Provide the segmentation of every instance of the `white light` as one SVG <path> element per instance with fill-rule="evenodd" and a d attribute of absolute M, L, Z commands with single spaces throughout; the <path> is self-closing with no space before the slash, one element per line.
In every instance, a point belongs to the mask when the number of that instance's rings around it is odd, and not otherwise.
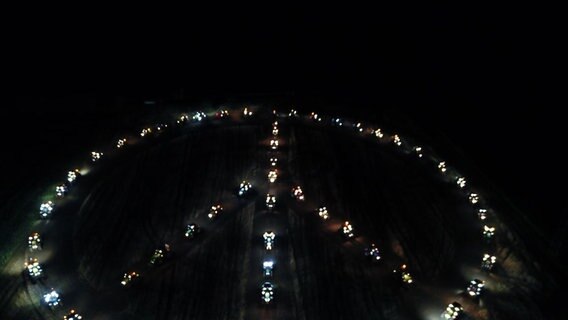
<path fill-rule="evenodd" d="M 74 310 L 71 310 L 69 314 L 65 316 L 64 315 L 64 320 L 81 320 L 82 318 L 83 317 Z"/>
<path fill-rule="evenodd" d="M 472 280 L 471 280 L 469 286 L 468 284 L 467 290 L 468 294 L 473 297 L 474 296 L 479 296 L 481 293 L 484 286 L 484 282 L 482 280 L 474 279 Z"/>
<path fill-rule="evenodd" d="M 487 217 L 487 210 L 482 208 L 481 208 L 479 209 L 478 210 L 478 216 L 480 219 L 481 220 L 485 220 Z"/>
<path fill-rule="evenodd" d="M 124 137 L 123 139 L 119 139 L 117 142 L 117 148 L 121 148 L 126 144 L 126 140 Z"/>
<path fill-rule="evenodd" d="M 69 171 L 67 177 L 68 182 L 72 183 L 72 182 L 76 180 L 77 176 L 77 174 L 78 170 L 74 171 Z"/>
<path fill-rule="evenodd" d="M 380 128 L 376 128 L 378 129 L 374 130 L 374 133 L 377 138 L 379 138 L 379 139 L 384 137 L 384 134 L 382 132 Z"/>
<path fill-rule="evenodd" d="M 395 134 L 393 137 L 393 143 L 398 146 L 401 146 L 402 142 L 400 137 L 398 136 L 400 135 Z"/>
<path fill-rule="evenodd" d="M 275 206 L 276 200 L 276 196 L 271 194 L 267 194 L 266 199 L 266 203 L 268 208 L 273 208 Z"/>
<path fill-rule="evenodd" d="M 268 178 L 270 182 L 270 183 L 274 183 L 276 181 L 278 174 L 277 176 L 277 171 L 275 170 L 271 170 L 270 172 L 269 170 Z"/>
<path fill-rule="evenodd" d="M 346 220 L 342 228 L 343 234 L 349 238 L 350 238 L 354 237 L 353 228 L 351 224 L 347 221 Z"/>
<path fill-rule="evenodd" d="M 378 261 L 381 258 L 379 250 L 376 246 L 375 244 L 371 244 L 371 246 L 365 250 L 365 255 L 369 257 L 374 261 Z"/>
<path fill-rule="evenodd" d="M 488 254 L 484 254 L 483 259 L 482 257 L 482 262 L 481 266 L 482 270 L 490 271 L 494 266 L 494 265 L 496 262 L 496 257 Z"/>
<path fill-rule="evenodd" d="M 277 139 L 272 139 L 270 142 L 270 146 L 272 150 L 276 150 L 278 147 L 279 143 Z"/>
<path fill-rule="evenodd" d="M 203 112 L 199 111 L 195 113 L 192 118 L 195 121 L 200 122 L 206 118 L 206 114 Z"/>
<path fill-rule="evenodd" d="M 363 129 L 361 124 L 360 122 L 354 125 L 355 129 L 359 132 L 363 132 Z"/>
<path fill-rule="evenodd" d="M 278 159 L 274 157 L 272 158 L 270 158 L 271 167 L 272 166 L 276 166 L 277 162 Z"/>
<path fill-rule="evenodd" d="M 129 273 L 125 273 L 121 282 L 122 285 L 125 286 L 135 279 L 139 277 L 139 274 L 136 272 L 131 272 Z"/>
<path fill-rule="evenodd" d="M 56 291 L 52 289 L 52 291 L 47 293 L 43 295 L 44 301 L 48 306 L 53 307 L 59 305 L 60 301 L 61 301 L 59 295 Z"/>
<path fill-rule="evenodd" d="M 438 165 L 438 169 L 443 173 L 445 173 L 447 169 L 446 166 L 446 162 L 444 161 L 440 161 Z"/>
<path fill-rule="evenodd" d="M 459 177 L 458 179 L 457 177 L 456 183 L 460 188 L 464 188 L 466 185 L 466 181 L 465 177 Z"/>
<path fill-rule="evenodd" d="M 299 201 L 304 201 L 304 195 L 302 190 L 300 186 L 297 186 L 292 189 L 292 194 L 295 199 Z"/>
<path fill-rule="evenodd" d="M 29 250 L 33 252 L 34 251 L 41 250 L 42 246 L 41 242 L 41 238 L 39 234 L 39 233 L 36 232 L 31 234 L 28 238 L 28 244 Z"/>
<path fill-rule="evenodd" d="M 41 277 L 43 271 L 40 264 L 39 263 L 37 258 L 31 258 L 31 256 L 25 264 L 24 263 L 24 268 L 27 269 L 28 275 L 32 278 L 36 279 L 40 277 Z"/>
<path fill-rule="evenodd" d="M 210 210 L 208 215 L 209 219 L 212 219 L 216 217 L 221 213 L 223 209 L 221 205 L 216 205 L 211 207 L 211 210 Z"/>
<path fill-rule="evenodd" d="M 266 231 L 263 235 L 263 237 L 265 245 L 265 249 L 268 250 L 272 250 L 272 248 L 274 244 L 275 237 L 275 233 L 271 231 Z"/>
<path fill-rule="evenodd" d="M 149 134 L 152 133 L 152 129 L 149 127 L 147 128 L 142 129 L 141 133 L 140 134 L 141 137 L 144 137 Z"/>
<path fill-rule="evenodd" d="M 253 115 L 253 112 L 248 110 L 248 109 L 246 106 L 243 111 L 243 115 L 246 117 L 249 117 Z"/>
<path fill-rule="evenodd" d="M 102 152 L 97 152 L 93 151 L 92 153 L 91 151 L 91 160 L 94 162 L 99 161 L 103 154 Z"/>
<path fill-rule="evenodd" d="M 323 220 L 327 220 L 329 217 L 329 215 L 326 207 L 320 207 L 318 210 L 318 214 Z"/>
<path fill-rule="evenodd" d="M 40 216 L 44 218 L 48 217 L 52 212 L 54 208 L 54 205 L 52 201 L 48 201 L 46 202 L 41 204 L 40 207 Z"/>
<path fill-rule="evenodd" d="M 291 109 L 288 115 L 290 117 L 296 117 L 297 115 L 297 111 L 293 109 Z"/>
<path fill-rule="evenodd" d="M 183 114 L 182 114 L 177 121 L 178 125 L 179 124 L 187 122 L 188 118 L 189 119 L 187 115 Z"/>
<path fill-rule="evenodd" d="M 486 225 L 484 225 L 483 236 L 487 239 L 489 240 L 490 239 L 494 236 L 495 232 L 495 227 L 490 227 Z"/>
<path fill-rule="evenodd" d="M 421 157 L 419 158 L 423 157 L 422 151 L 422 147 L 416 146 L 415 145 L 414 150 L 418 156 L 419 157 Z"/>
<path fill-rule="evenodd" d="M 470 203 L 475 204 L 479 202 L 479 198 L 478 194 L 474 193 L 472 193 L 469 195 L 469 199 Z"/>
<path fill-rule="evenodd" d="M 67 192 L 67 186 L 64 184 L 56 186 L 56 195 L 59 197 L 63 197 Z"/>
<path fill-rule="evenodd" d="M 246 181 L 242 181 L 239 187 L 239 196 L 242 196 L 248 192 L 252 187 L 251 183 L 250 183 Z"/>

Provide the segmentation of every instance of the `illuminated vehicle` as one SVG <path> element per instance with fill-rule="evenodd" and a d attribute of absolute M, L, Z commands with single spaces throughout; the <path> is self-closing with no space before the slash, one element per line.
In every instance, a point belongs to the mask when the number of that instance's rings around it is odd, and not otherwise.
<path fill-rule="evenodd" d="M 317 113 L 313 112 L 312 112 L 309 117 L 309 119 L 319 122 L 323 121 L 322 120 L 322 119 Z"/>
<path fill-rule="evenodd" d="M 423 157 L 422 151 L 422 147 L 417 146 L 416 145 L 413 149 L 415 153 L 416 153 L 419 158 Z"/>
<path fill-rule="evenodd" d="M 378 139 L 379 137 L 379 139 L 384 137 L 384 135 L 380 128 L 377 128 L 377 129 L 373 131 L 373 132 Z"/>
<path fill-rule="evenodd" d="M 38 279 L 42 276 L 43 272 L 43 271 L 40 264 L 39 263 L 37 258 L 32 258 L 31 256 L 28 260 L 24 265 L 25 270 L 27 271 L 27 275 L 30 279 L 34 280 Z"/>
<path fill-rule="evenodd" d="M 149 134 L 152 133 L 152 129 L 149 127 L 147 128 L 142 129 L 141 133 L 140 134 L 141 137 L 144 137 Z"/>
<path fill-rule="evenodd" d="M 409 272 L 407 270 L 407 266 L 408 265 L 404 264 L 400 267 L 401 277 L 402 283 L 409 284 L 413 283 L 413 279 Z"/>
<path fill-rule="evenodd" d="M 272 260 L 266 260 L 264 261 L 263 262 L 263 273 L 265 277 L 271 277 L 273 273 L 273 269 L 274 263 Z"/>
<path fill-rule="evenodd" d="M 277 126 L 273 126 L 272 132 L 273 136 L 277 136 L 279 132 L 279 130 Z"/>
<path fill-rule="evenodd" d="M 156 127 L 157 131 L 161 131 L 161 130 L 166 128 L 169 126 L 166 124 L 157 124 Z"/>
<path fill-rule="evenodd" d="M 266 251 L 267 250 L 272 250 L 272 249 L 274 245 L 275 237 L 275 233 L 271 231 L 266 231 L 263 235 L 264 243 Z"/>
<path fill-rule="evenodd" d="M 438 169 L 443 173 L 445 173 L 447 170 L 445 161 L 440 161 L 438 165 Z"/>
<path fill-rule="evenodd" d="M 239 187 L 238 195 L 240 196 L 244 196 L 245 194 L 249 192 L 249 191 L 252 187 L 251 183 L 250 183 L 246 181 L 242 181 Z"/>
<path fill-rule="evenodd" d="M 79 314 L 73 309 L 65 316 L 64 315 L 64 320 L 81 320 L 82 318 L 83 317 Z"/>
<path fill-rule="evenodd" d="M 116 148 L 117 146 L 117 148 L 121 148 L 126 144 L 126 140 L 124 137 L 123 139 L 119 139 L 117 142 Z"/>
<path fill-rule="evenodd" d="M 277 139 L 274 139 L 270 140 L 270 147 L 272 150 L 276 150 L 278 147 L 279 143 Z"/>
<path fill-rule="evenodd" d="M 276 181 L 277 177 L 277 171 L 275 170 L 271 170 L 270 172 L 269 170 L 268 178 L 270 182 L 270 183 L 274 183 Z"/>
<path fill-rule="evenodd" d="M 496 257 L 488 254 L 484 254 L 483 259 L 482 257 L 481 269 L 485 271 L 491 271 L 493 268 L 496 262 Z"/>
<path fill-rule="evenodd" d="M 211 219 L 213 219 L 217 217 L 223 210 L 222 206 L 220 205 L 214 205 L 216 206 L 212 206 L 208 214 L 208 218 Z"/>
<path fill-rule="evenodd" d="M 101 158 L 103 154 L 102 152 L 98 152 L 95 151 L 91 152 L 91 159 L 94 163 L 95 162 L 101 159 Z"/>
<path fill-rule="evenodd" d="M 215 116 L 218 118 L 224 118 L 229 116 L 229 114 L 228 110 L 224 109 L 225 110 L 221 110 L 217 112 L 216 112 Z"/>
<path fill-rule="evenodd" d="M 339 126 L 343 126 L 343 121 L 339 118 L 332 118 L 331 123 L 333 124 L 331 125 Z"/>
<path fill-rule="evenodd" d="M 67 181 L 70 183 L 74 182 L 80 175 L 80 173 L 78 169 L 76 169 L 72 171 L 68 171 L 67 177 Z"/>
<path fill-rule="evenodd" d="M 164 260 L 165 257 L 170 253 L 171 249 L 169 245 L 170 244 L 164 244 L 164 245 L 163 249 L 156 249 L 152 255 L 150 259 L 150 265 L 157 265 L 161 264 Z"/>
<path fill-rule="evenodd" d="M 370 247 L 366 248 L 364 254 L 365 252 L 365 256 L 369 257 L 372 261 L 379 261 L 381 258 L 379 250 L 376 246 L 375 244 L 371 244 Z"/>
<path fill-rule="evenodd" d="M 395 134 L 393 137 L 393 143 L 398 146 L 401 146 L 402 142 L 401 139 L 399 135 Z"/>
<path fill-rule="evenodd" d="M 490 240 L 494 237 L 495 233 L 495 227 L 490 227 L 486 225 L 484 225 L 483 234 L 483 236 L 486 240 Z"/>
<path fill-rule="evenodd" d="M 267 194 L 266 199 L 266 204 L 269 209 L 271 209 L 275 207 L 276 201 L 276 196 L 271 194 Z"/>
<path fill-rule="evenodd" d="M 48 306 L 53 308 L 59 305 L 61 301 L 59 294 L 59 293 L 52 288 L 51 291 L 43 295 L 43 302 Z"/>
<path fill-rule="evenodd" d="M 459 177 L 458 179 L 457 177 L 456 183 L 460 188 L 464 188 L 466 185 L 466 181 L 465 177 Z"/>
<path fill-rule="evenodd" d="M 290 117 L 297 117 L 297 111 L 293 109 L 291 109 L 288 115 Z"/>
<path fill-rule="evenodd" d="M 124 274 L 123 279 L 121 282 L 121 285 L 126 286 L 139 277 L 140 275 L 139 273 L 132 271 L 134 272 L 126 273 Z"/>
<path fill-rule="evenodd" d="M 42 249 L 42 243 L 41 238 L 39 233 L 35 232 L 28 237 L 28 247 L 30 251 L 38 251 Z"/>
<path fill-rule="evenodd" d="M 47 218 L 52 212 L 54 208 L 54 204 L 52 201 L 48 201 L 46 202 L 41 204 L 40 207 L 40 216 L 43 218 Z"/>
<path fill-rule="evenodd" d="M 199 111 L 195 113 L 192 118 L 195 121 L 200 122 L 206 118 L 207 117 L 205 113 L 201 111 Z"/>
<path fill-rule="evenodd" d="M 272 165 L 273 167 L 276 166 L 278 159 L 274 157 L 271 157 L 270 160 L 271 167 Z"/>
<path fill-rule="evenodd" d="M 478 279 L 474 279 L 472 280 L 471 280 L 467 288 L 467 291 L 470 296 L 475 297 L 480 295 L 483 289 L 484 285 L 484 281 Z"/>
<path fill-rule="evenodd" d="M 66 195 L 68 191 L 68 189 L 66 185 L 65 184 L 61 184 L 61 185 L 56 186 L 56 194 L 58 197 L 62 197 Z"/>
<path fill-rule="evenodd" d="M 481 208 L 479 208 L 478 211 L 478 216 L 480 220 L 485 220 L 487 217 L 487 209 Z"/>
<path fill-rule="evenodd" d="M 347 238 L 353 238 L 354 236 L 353 228 L 351 224 L 347 221 L 345 221 L 344 224 L 341 229 L 343 235 Z"/>
<path fill-rule="evenodd" d="M 460 304 L 456 302 L 451 302 L 448 306 L 444 312 L 442 313 L 441 318 L 445 320 L 451 320 L 458 319 L 463 313 L 463 308 Z"/>
<path fill-rule="evenodd" d="M 198 235 L 201 231 L 200 227 L 196 224 L 194 223 L 190 223 L 192 224 L 188 224 L 186 230 L 185 234 L 184 234 L 186 238 L 192 239 L 193 238 Z"/>
<path fill-rule="evenodd" d="M 469 198 L 469 200 L 471 204 L 475 204 L 479 202 L 479 198 L 478 194 L 474 193 L 470 193 Z"/>
<path fill-rule="evenodd" d="M 261 297 L 263 302 L 267 304 L 269 304 L 274 298 L 274 289 L 273 285 L 269 282 L 266 282 L 262 285 L 261 290 Z"/>
<path fill-rule="evenodd" d="M 329 215 L 326 207 L 322 207 L 318 208 L 318 214 L 322 219 L 327 220 L 329 217 Z"/>
<path fill-rule="evenodd" d="M 178 123 L 176 124 L 181 124 L 187 122 L 189 118 L 187 115 L 183 114 L 182 114 L 176 122 Z"/>
<path fill-rule="evenodd" d="M 243 111 L 244 118 L 245 117 L 249 117 L 253 115 L 253 112 L 248 110 L 248 109 L 246 106 Z"/>
<path fill-rule="evenodd" d="M 365 131 L 364 130 L 361 123 L 359 122 L 357 123 L 353 123 L 352 126 L 356 131 L 361 133 L 361 132 Z"/>
<path fill-rule="evenodd" d="M 304 201 L 304 195 L 302 190 L 300 186 L 297 186 L 292 189 L 292 196 L 298 201 Z"/>

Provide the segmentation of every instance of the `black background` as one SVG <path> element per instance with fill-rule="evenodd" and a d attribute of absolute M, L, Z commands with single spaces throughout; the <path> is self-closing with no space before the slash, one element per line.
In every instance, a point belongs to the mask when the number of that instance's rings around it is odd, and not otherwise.
<path fill-rule="evenodd" d="M 42 144 L 60 129 L 46 121 L 58 123 L 73 119 L 79 114 L 91 117 L 93 122 L 145 108 L 141 101 L 151 99 L 160 100 L 222 101 L 236 97 L 284 97 L 288 100 L 314 106 L 345 114 L 369 115 L 400 114 L 433 136 L 444 135 L 523 211 L 532 217 L 542 229 L 560 233 L 567 226 L 565 188 L 559 182 L 566 176 L 564 148 L 564 99 L 560 99 L 564 81 L 560 19 L 553 8 L 520 7 L 483 7 L 465 4 L 391 8 L 378 4 L 368 8 L 322 7 L 307 8 L 274 3 L 269 7 L 229 8 L 222 5 L 208 10 L 179 7 L 166 12 L 153 8 L 73 7 L 49 8 L 59 13 L 46 12 L 41 8 L 18 9 L 5 24 L 3 41 L 4 113 L 2 120 L 6 133 L 20 132 L 6 142 L 3 153 L 4 171 L 24 167 L 34 161 L 21 159 L 25 148 L 34 148 L 34 135 L 43 134 Z M 80 123 L 67 121 L 65 132 L 79 131 Z M 14 182 L 9 176 L 2 182 L 6 188 Z M 23 130 L 25 123 L 35 124 Z"/>

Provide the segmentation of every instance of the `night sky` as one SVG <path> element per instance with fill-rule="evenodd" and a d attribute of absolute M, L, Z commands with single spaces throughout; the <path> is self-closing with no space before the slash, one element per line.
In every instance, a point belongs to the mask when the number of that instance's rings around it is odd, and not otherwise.
<path fill-rule="evenodd" d="M 444 135 L 520 208 L 536 218 L 563 216 L 561 226 L 566 224 L 567 202 L 562 190 L 553 184 L 566 175 L 566 158 L 561 153 L 565 133 L 561 113 L 559 60 L 562 41 L 557 34 L 560 26 L 554 14 L 540 8 L 484 8 L 447 6 L 395 9 L 381 7 L 352 9 L 320 7 L 302 11 L 283 5 L 279 7 L 200 12 L 183 9 L 174 15 L 151 12 L 142 14 L 133 9 L 125 12 L 103 9 L 80 11 L 65 16 L 27 13 L 8 29 L 3 47 L 5 103 L 4 130 L 11 133 L 24 117 L 36 125 L 29 129 L 33 135 L 46 127 L 40 125 L 46 114 L 72 119 L 76 114 L 112 114 L 117 109 L 147 108 L 140 102 L 147 99 L 167 100 L 181 97 L 207 101 L 236 97 L 286 96 L 299 101 L 313 101 L 347 114 L 382 114 L 386 111 L 404 115 L 427 133 Z M 20 137 L 3 156 L 4 168 L 21 165 L 18 148 Z M 128 101 L 128 108 L 116 101 Z"/>

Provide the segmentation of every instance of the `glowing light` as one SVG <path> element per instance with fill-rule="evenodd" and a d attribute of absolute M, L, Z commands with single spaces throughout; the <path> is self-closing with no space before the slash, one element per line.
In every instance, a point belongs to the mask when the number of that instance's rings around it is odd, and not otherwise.
<path fill-rule="evenodd" d="M 354 237 L 354 234 L 352 225 L 347 221 L 345 221 L 343 226 L 342 229 L 343 235 L 347 237 L 347 238 L 351 238 Z"/>
<path fill-rule="evenodd" d="M 248 110 L 248 109 L 246 106 L 243 111 L 243 115 L 246 117 L 249 117 L 253 115 L 253 112 Z"/>
<path fill-rule="evenodd" d="M 273 300 L 274 296 L 274 291 L 273 286 L 270 282 L 266 282 L 262 285 L 261 289 L 261 293 L 262 301 L 267 304 L 271 302 Z"/>
<path fill-rule="evenodd" d="M 483 259 L 482 257 L 481 269 L 487 271 L 488 271 L 492 270 L 496 262 L 496 257 L 489 254 L 484 254 Z"/>
<path fill-rule="evenodd" d="M 64 316 L 64 320 L 81 320 L 82 318 L 82 316 L 74 310 L 72 308 L 69 313 L 68 315 Z"/>
<path fill-rule="evenodd" d="M 152 133 L 152 129 L 149 127 L 147 128 L 142 129 L 142 130 L 140 134 L 141 137 L 144 137 L 151 133 Z"/>
<path fill-rule="evenodd" d="M 266 251 L 267 250 L 272 250 L 274 244 L 275 238 L 275 233 L 271 231 L 268 231 L 264 232 L 263 237 Z"/>
<path fill-rule="evenodd" d="M 326 207 L 322 207 L 318 208 L 318 215 L 324 220 L 325 220 L 329 219 L 329 215 Z"/>
<path fill-rule="evenodd" d="M 277 136 L 279 132 L 278 128 L 277 127 L 273 127 L 273 128 L 272 132 L 273 136 Z"/>
<path fill-rule="evenodd" d="M 41 204 L 40 207 L 40 216 L 43 218 L 47 218 L 52 212 L 54 208 L 54 204 L 52 201 L 48 201 L 46 202 Z"/>
<path fill-rule="evenodd" d="M 446 166 L 446 162 L 444 161 L 440 161 L 438 165 L 438 169 L 443 173 L 445 173 L 447 170 Z"/>
<path fill-rule="evenodd" d="M 422 151 L 422 147 L 417 146 L 416 145 L 413 149 L 419 158 L 423 157 Z"/>
<path fill-rule="evenodd" d="M 274 183 L 276 181 L 278 174 L 277 176 L 277 171 L 275 170 L 271 170 L 271 172 L 270 170 L 268 174 L 268 178 L 270 182 L 270 183 Z"/>
<path fill-rule="evenodd" d="M 278 159 L 274 157 L 272 157 L 271 159 L 270 157 L 270 162 L 271 166 L 274 166 L 272 167 L 276 166 Z"/>
<path fill-rule="evenodd" d="M 332 120 L 331 120 L 333 125 L 339 126 L 343 126 L 343 121 L 339 118 L 332 118 Z"/>
<path fill-rule="evenodd" d="M 279 143 L 277 139 L 272 139 L 270 142 L 270 146 L 272 150 L 276 150 L 278 147 Z"/>
<path fill-rule="evenodd" d="M 242 181 L 239 187 L 239 190 L 238 194 L 239 196 L 243 196 L 252 188 L 252 184 L 246 181 Z"/>
<path fill-rule="evenodd" d="M 478 210 L 478 215 L 479 219 L 483 221 L 484 220 L 487 218 L 487 209 L 481 208 L 479 209 Z"/>
<path fill-rule="evenodd" d="M 293 109 L 291 109 L 288 115 L 290 117 L 297 117 L 297 111 Z"/>
<path fill-rule="evenodd" d="M 446 309 L 442 314 L 442 319 L 448 319 L 452 320 L 456 319 L 461 315 L 463 314 L 463 308 L 460 304 L 456 302 L 451 302 Z"/>
<path fill-rule="evenodd" d="M 73 170 L 75 171 L 68 171 L 67 177 L 67 181 L 70 183 L 74 182 L 80 174 L 79 170 L 77 169 Z"/>
<path fill-rule="evenodd" d="M 484 225 L 483 235 L 485 239 L 489 240 L 492 239 L 495 233 L 495 227 L 490 227 L 486 225 Z"/>
<path fill-rule="evenodd" d="M 310 119 L 315 121 L 320 122 L 322 121 L 322 119 L 317 113 L 313 112 L 312 112 L 309 117 Z"/>
<path fill-rule="evenodd" d="M 456 183 L 460 188 L 464 188 L 466 185 L 466 181 L 465 177 L 459 177 L 458 179 L 457 177 Z"/>
<path fill-rule="evenodd" d="M 119 139 L 117 142 L 116 147 L 120 149 L 121 148 L 124 146 L 125 146 L 127 140 L 124 137 L 123 139 Z"/>
<path fill-rule="evenodd" d="M 382 132 L 380 128 L 376 128 L 378 129 L 374 130 L 374 133 L 377 138 L 379 138 L 379 139 L 384 137 L 384 134 Z"/>
<path fill-rule="evenodd" d="M 222 206 L 220 204 L 212 206 L 208 214 L 208 218 L 211 219 L 216 218 L 223 210 Z"/>
<path fill-rule="evenodd" d="M 219 118 L 224 118 L 229 116 L 229 114 L 228 110 L 224 109 L 224 110 L 219 111 L 216 113 L 216 117 Z"/>
<path fill-rule="evenodd" d="M 300 186 L 297 186 L 292 189 L 292 194 L 295 199 L 299 201 L 304 201 L 304 195 L 302 190 Z"/>
<path fill-rule="evenodd" d="M 121 282 L 121 285 L 125 286 L 129 284 L 134 280 L 138 278 L 140 275 L 139 273 L 132 271 L 132 272 L 124 274 L 123 279 Z"/>
<path fill-rule="evenodd" d="M 36 232 L 33 232 L 28 238 L 28 247 L 31 252 L 36 251 L 38 251 L 42 249 L 42 244 L 40 234 Z"/>
<path fill-rule="evenodd" d="M 398 136 L 400 135 L 395 134 L 393 137 L 393 143 L 398 146 L 401 146 L 402 142 L 400 137 Z"/>
<path fill-rule="evenodd" d="M 34 258 L 30 257 L 26 263 L 25 261 L 24 267 L 27 271 L 30 278 L 35 279 L 37 279 L 41 277 L 43 273 L 43 271 L 40 264 L 39 263 L 37 258 Z"/>
<path fill-rule="evenodd" d="M 187 122 L 189 118 L 187 115 L 183 114 L 182 114 L 176 122 L 178 123 L 176 124 L 181 124 Z"/>
<path fill-rule="evenodd" d="M 201 111 L 199 111 L 195 113 L 192 118 L 195 121 L 200 122 L 206 118 L 207 117 L 205 113 Z"/>
<path fill-rule="evenodd" d="M 58 197 L 62 197 L 65 196 L 68 190 L 66 185 L 65 184 L 61 184 L 61 185 L 56 186 L 56 194 Z"/>
<path fill-rule="evenodd" d="M 101 158 L 103 154 L 102 152 L 97 152 L 93 151 L 92 153 L 91 151 L 91 159 L 94 163 L 95 162 L 101 159 Z"/>
<path fill-rule="evenodd" d="M 61 300 L 58 292 L 53 289 L 51 289 L 51 291 L 43 295 L 43 301 L 50 307 L 54 307 L 60 304 Z"/>
<path fill-rule="evenodd" d="M 267 194 L 266 199 L 266 204 L 269 209 L 271 209 L 275 207 L 276 201 L 276 196 L 272 194 Z"/>
<path fill-rule="evenodd" d="M 479 198 L 478 194 L 474 193 L 470 193 L 469 198 L 470 203 L 475 204 L 479 202 Z"/>
<path fill-rule="evenodd" d="M 193 223 L 187 226 L 185 234 L 185 237 L 190 238 L 190 239 L 195 237 L 200 231 L 200 229 L 198 225 Z"/>
<path fill-rule="evenodd" d="M 264 276 L 266 277 L 270 277 L 272 276 L 274 263 L 272 260 L 266 260 L 262 262 L 264 263 L 263 264 Z"/>
<path fill-rule="evenodd" d="M 481 293 L 483 289 L 484 285 L 484 281 L 478 279 L 474 279 L 472 280 L 471 280 L 467 288 L 467 291 L 469 295 L 473 297 L 475 296 L 479 296 Z"/>
<path fill-rule="evenodd" d="M 372 259 L 372 261 L 379 261 L 381 258 L 379 250 L 373 242 L 369 247 L 365 249 L 365 256 L 366 256 Z"/>

